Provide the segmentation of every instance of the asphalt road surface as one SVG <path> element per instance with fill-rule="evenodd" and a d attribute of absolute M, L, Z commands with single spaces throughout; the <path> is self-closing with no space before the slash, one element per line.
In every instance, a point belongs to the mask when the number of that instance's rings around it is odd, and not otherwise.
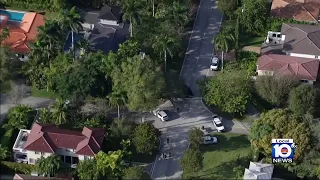
<path fill-rule="evenodd" d="M 189 43 L 188 47 L 180 75 L 183 79 L 186 85 L 189 86 L 195 97 L 200 97 L 200 93 L 197 84 L 197 80 L 207 76 L 210 72 L 209 68 L 210 62 L 214 52 L 213 51 L 214 46 L 211 42 L 214 37 L 219 31 L 220 26 L 222 22 L 222 13 L 217 9 L 216 0 L 201 0 L 196 20 L 194 25 L 192 34 Z"/>
<path fill-rule="evenodd" d="M 192 98 L 190 99 L 185 99 L 184 101 L 176 103 L 179 107 L 179 112 L 167 112 L 170 119 L 166 122 L 163 122 L 159 119 L 153 115 L 151 113 L 145 116 L 145 121 L 152 123 L 157 128 L 162 131 L 160 152 L 152 166 L 150 174 L 151 174 L 152 179 L 176 179 L 180 177 L 182 172 L 179 165 L 179 160 L 182 156 L 184 151 L 188 148 L 189 144 L 187 140 L 188 130 L 193 127 L 199 127 L 199 128 L 203 126 L 211 132 L 216 132 L 215 128 L 212 123 L 212 113 L 203 107 L 201 98 Z M 225 127 L 226 131 L 235 133 L 244 134 L 248 134 L 248 131 L 242 126 L 236 122 L 227 119 L 223 119 L 223 123 Z M 164 160 L 159 157 L 163 153 L 170 153 L 172 154 L 172 158 Z M 165 143 L 167 138 L 169 138 L 169 144 Z"/>

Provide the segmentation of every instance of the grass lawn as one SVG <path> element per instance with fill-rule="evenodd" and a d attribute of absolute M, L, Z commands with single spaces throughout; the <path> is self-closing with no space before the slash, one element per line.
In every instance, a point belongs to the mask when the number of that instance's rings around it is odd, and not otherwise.
<path fill-rule="evenodd" d="M 239 42 L 241 47 L 247 46 L 251 46 L 260 47 L 262 43 L 265 39 L 265 37 L 261 37 L 249 36 L 245 36 L 247 35 L 241 36 L 240 34 L 240 42 Z"/>
<path fill-rule="evenodd" d="M 235 118 L 235 119 L 244 123 L 249 123 L 249 124 L 253 123 L 254 119 L 254 117 L 253 116 L 245 115 L 244 116 L 237 118 Z"/>
<path fill-rule="evenodd" d="M 203 168 L 198 174 L 198 178 L 205 179 L 230 179 L 235 178 L 235 173 L 233 173 L 233 168 L 240 165 L 244 168 L 249 166 L 249 162 L 251 158 L 251 146 L 249 141 L 246 135 L 242 135 L 230 133 L 216 133 L 214 134 L 218 139 L 218 144 L 214 145 L 208 145 L 203 147 L 204 157 L 203 164 Z"/>
<path fill-rule="evenodd" d="M 43 89 L 44 90 L 38 90 L 37 88 L 33 87 L 31 89 L 31 95 L 35 97 L 48 98 L 55 99 L 56 97 L 56 96 L 53 92 L 49 91 L 49 92 Z"/>

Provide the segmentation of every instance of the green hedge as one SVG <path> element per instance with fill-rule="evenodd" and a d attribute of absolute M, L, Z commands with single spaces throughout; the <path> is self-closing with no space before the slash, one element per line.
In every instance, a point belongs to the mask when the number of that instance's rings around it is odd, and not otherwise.
<path fill-rule="evenodd" d="M 11 162 L 7 161 L 1 161 L 0 168 L 1 166 L 1 174 L 8 174 L 12 173 L 13 174 L 17 173 L 30 174 L 33 170 L 35 166 L 33 165 L 26 164 L 22 163 Z"/>
<path fill-rule="evenodd" d="M 11 141 L 14 129 L 7 129 L 6 133 L 4 135 L 1 139 L 1 141 L 0 141 L 3 147 L 7 147 L 9 149 L 13 148 L 11 147 L 10 146 L 11 143 L 12 145 Z"/>

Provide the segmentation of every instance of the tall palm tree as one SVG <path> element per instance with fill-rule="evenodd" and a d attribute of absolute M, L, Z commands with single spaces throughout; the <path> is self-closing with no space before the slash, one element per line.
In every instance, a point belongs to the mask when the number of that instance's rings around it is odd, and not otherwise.
<path fill-rule="evenodd" d="M 124 14 L 123 16 L 124 20 L 129 20 L 130 22 L 130 36 L 133 37 L 133 24 L 138 22 L 139 9 L 141 8 L 141 3 L 139 1 L 133 0 L 124 0 L 122 7 Z"/>
<path fill-rule="evenodd" d="M 160 27 L 158 29 L 158 35 L 156 36 L 154 36 L 152 47 L 153 48 L 158 52 L 160 52 L 160 57 L 162 57 L 161 53 L 162 54 L 163 53 L 164 62 L 165 66 L 165 73 L 167 70 L 167 52 L 172 58 L 173 56 L 173 50 L 177 49 L 179 45 L 179 35 L 172 32 L 175 32 L 172 28 L 169 23 L 161 23 Z"/>
<path fill-rule="evenodd" d="M 61 13 L 61 17 L 62 17 L 59 21 L 60 26 L 61 24 L 62 29 L 69 30 L 71 30 L 72 42 L 71 47 L 72 45 L 71 49 L 74 50 L 74 32 L 78 33 L 83 30 L 83 28 L 82 24 L 84 21 L 83 17 L 77 12 L 76 7 L 72 7 L 70 11 L 64 10 Z"/>
<path fill-rule="evenodd" d="M 112 92 L 109 96 L 107 96 L 108 101 L 110 106 L 115 107 L 117 107 L 118 111 L 118 118 L 120 118 L 120 106 L 121 106 L 125 105 L 126 101 L 126 96 L 124 92 L 120 92 L 114 91 L 116 92 Z"/>
<path fill-rule="evenodd" d="M 223 69 L 223 64 L 224 56 L 224 52 L 228 52 L 230 47 L 232 43 L 235 39 L 233 34 L 226 31 L 222 29 L 219 34 L 216 35 L 212 41 L 216 50 L 221 50 L 222 54 L 222 71 Z"/>
<path fill-rule="evenodd" d="M 59 98 L 55 104 L 51 107 L 52 111 L 52 116 L 54 119 L 56 123 L 56 124 L 60 125 L 66 123 L 67 114 L 68 110 L 68 108 L 66 104 L 63 100 Z"/>

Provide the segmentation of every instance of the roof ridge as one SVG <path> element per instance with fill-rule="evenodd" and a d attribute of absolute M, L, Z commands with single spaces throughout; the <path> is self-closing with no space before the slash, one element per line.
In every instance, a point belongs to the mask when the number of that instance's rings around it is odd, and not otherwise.
<path fill-rule="evenodd" d="M 305 8 L 304 5 L 306 3 L 301 4 L 301 6 L 302 6 L 305 11 L 306 9 L 306 11 L 315 21 L 319 21 Z"/>
<path fill-rule="evenodd" d="M 315 60 L 311 61 L 305 62 L 300 64 L 308 73 L 314 80 L 316 80 L 313 76 L 309 71 L 308 69 L 304 67 L 304 64 L 306 63 L 315 62 L 313 61 L 317 61 L 319 60 Z"/>
<path fill-rule="evenodd" d="M 85 138 L 88 139 L 88 144 L 87 144 L 77 151 L 76 153 L 80 151 L 85 147 L 88 146 L 90 150 L 91 150 L 93 154 L 95 154 L 93 150 L 92 149 L 89 144 L 90 140 L 90 138 Z M 81 143 L 80 141 L 78 144 Z"/>
<path fill-rule="evenodd" d="M 44 138 L 44 135 L 43 137 L 44 133 L 43 131 L 43 136 L 42 134 L 41 138 L 42 136 L 43 138 L 49 147 L 52 151 L 53 152 L 55 152 L 52 148 L 50 144 L 47 142 L 46 138 Z"/>
<path fill-rule="evenodd" d="M 52 132 L 45 132 L 48 133 L 57 134 L 61 134 L 73 136 L 84 136 L 82 133 L 81 135 L 69 134 L 60 133 Z M 79 131 L 74 131 L 77 132 Z"/>
<path fill-rule="evenodd" d="M 94 136 L 91 136 L 91 137 L 99 148 L 101 148 L 101 147 L 97 141 L 96 140 Z"/>
<path fill-rule="evenodd" d="M 320 49 L 320 47 L 315 44 L 312 39 L 310 39 L 308 35 L 314 33 L 318 32 L 316 31 L 311 33 L 310 33 L 305 37 L 308 38 L 312 43 L 311 44 L 315 46 L 317 48 L 318 48 L 319 51 Z M 320 31 L 320 30 L 319 29 L 319 31 Z"/>

